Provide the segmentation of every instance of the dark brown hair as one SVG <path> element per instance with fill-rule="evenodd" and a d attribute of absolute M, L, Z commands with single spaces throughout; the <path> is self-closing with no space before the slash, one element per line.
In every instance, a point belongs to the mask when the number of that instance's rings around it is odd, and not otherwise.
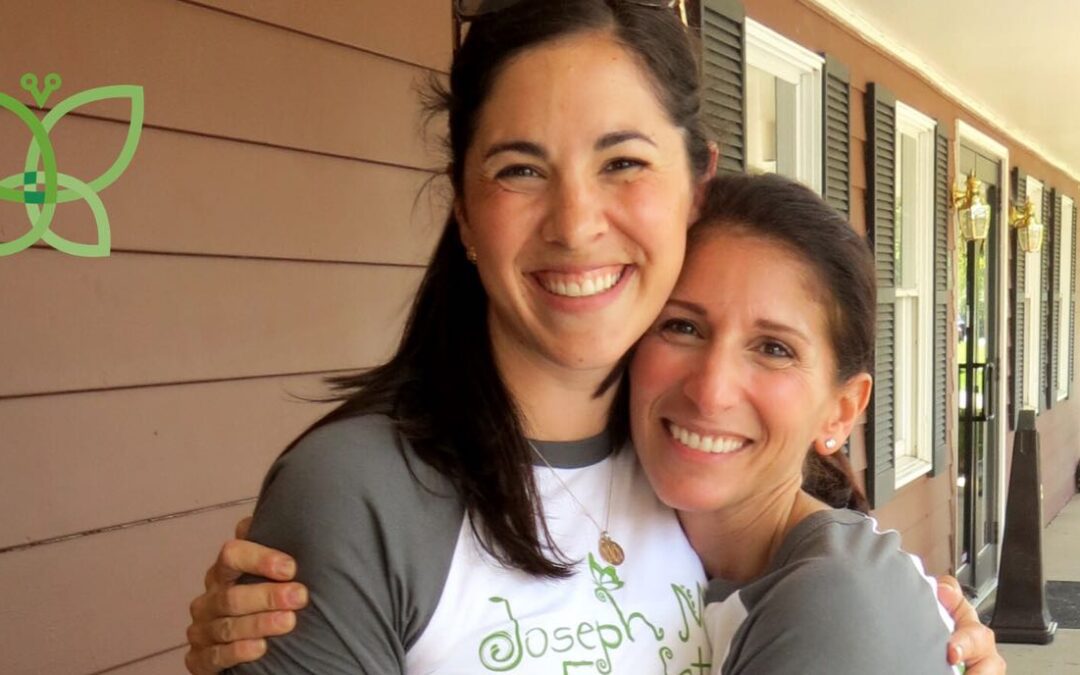
<path fill-rule="evenodd" d="M 396 354 L 386 363 L 362 374 L 330 379 L 341 405 L 312 428 L 348 417 L 372 413 L 388 415 L 419 458 L 441 472 L 455 488 L 486 551 L 502 563 L 534 575 L 565 577 L 571 573 L 571 563 L 562 559 L 546 529 L 532 471 L 532 455 L 522 430 L 521 414 L 495 364 L 488 335 L 486 295 L 474 266 L 467 262 L 454 214 L 450 214 L 419 289 Z M 452 63 L 448 87 L 433 90 L 431 110 L 448 113 L 449 174 L 456 193 L 463 185 L 465 156 L 474 136 L 479 113 L 503 67 L 516 55 L 558 39 L 593 31 L 610 36 L 639 60 L 672 124 L 684 130 L 690 164 L 694 175 L 703 176 L 709 161 L 708 145 L 700 123 L 697 69 L 686 31 L 673 12 L 618 0 L 525 0 L 473 22 Z M 620 386 L 608 424 L 613 444 L 627 440 L 625 381 L 617 370 L 610 380 Z"/>
<path fill-rule="evenodd" d="M 844 217 L 808 188 L 792 180 L 773 174 L 754 176 L 739 174 L 720 177 L 710 182 L 698 221 L 689 232 L 688 249 L 710 233 L 726 229 L 776 242 L 792 251 L 812 269 L 824 298 L 831 348 L 836 364 L 836 382 L 844 382 L 861 372 L 872 372 L 876 313 L 876 283 L 872 254 L 866 241 L 852 229 Z M 803 490 L 834 507 L 843 507 L 869 512 L 869 504 L 856 484 L 846 455 L 842 451 L 823 456 L 810 449 L 804 468 Z"/>

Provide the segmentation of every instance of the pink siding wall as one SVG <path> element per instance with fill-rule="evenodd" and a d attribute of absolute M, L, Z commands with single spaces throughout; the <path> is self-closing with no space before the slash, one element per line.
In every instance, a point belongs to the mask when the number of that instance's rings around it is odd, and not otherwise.
<path fill-rule="evenodd" d="M 322 394 L 320 375 L 371 365 L 384 358 L 399 336 L 401 321 L 445 212 L 445 185 L 421 191 L 439 160 L 434 139 L 421 133 L 415 87 L 449 63 L 452 39 L 449 4 L 443 0 L 376 1 L 326 0 L 314 8 L 285 0 L 204 2 L 115 0 L 79 4 L 54 0 L 6 5 L 0 23 L 0 90 L 32 104 L 17 85 L 22 72 L 60 72 L 64 84 L 49 103 L 94 86 L 129 83 L 145 87 L 146 125 L 134 160 L 123 177 L 101 194 L 112 223 L 113 254 L 105 259 L 76 259 L 40 244 L 0 262 L 0 441 L 0 572 L 0 669 L 5 673 L 181 673 L 187 605 L 220 543 L 238 518 L 249 512 L 266 467 L 287 443 L 326 408 L 297 399 Z M 126 132 L 124 105 L 93 104 L 66 116 L 52 133 L 61 172 L 93 178 L 113 161 Z M 0 154 L 11 174 L 18 170 L 30 135 L 12 115 L 0 115 Z M 61 205 L 52 229 L 71 239 L 92 239 L 94 224 L 84 203 Z M 0 202 L 0 241 L 26 231 L 22 208 Z"/>

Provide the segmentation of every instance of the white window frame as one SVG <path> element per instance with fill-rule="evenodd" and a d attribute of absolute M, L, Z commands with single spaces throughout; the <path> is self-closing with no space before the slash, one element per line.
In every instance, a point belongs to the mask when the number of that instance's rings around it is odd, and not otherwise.
<path fill-rule="evenodd" d="M 1022 390 L 1022 409 L 1040 410 L 1040 383 L 1042 336 L 1041 298 L 1042 268 L 1041 262 L 1042 251 L 1023 253 L 1026 257 L 1025 291 L 1024 302 L 1025 306 L 1024 347 L 1024 380 Z M 1043 196 L 1045 188 L 1043 182 L 1029 176 L 1026 181 L 1026 199 L 1030 200 L 1034 206 L 1037 221 L 1046 225 L 1047 221 L 1043 209 Z M 1044 246 L 1047 239 L 1044 235 Z"/>
<path fill-rule="evenodd" d="M 911 332 L 905 332 L 905 337 L 914 337 L 914 344 L 897 333 L 895 372 L 894 419 L 908 421 L 908 430 L 897 430 L 895 450 L 895 485 L 897 489 L 930 472 L 933 465 L 932 429 L 933 409 L 932 373 L 933 365 L 933 317 L 934 295 L 933 262 L 934 222 L 934 169 L 936 121 L 902 102 L 896 102 L 896 153 L 898 170 L 901 156 L 900 142 L 903 135 L 911 136 L 916 140 L 914 198 L 916 206 L 914 232 L 905 232 L 901 240 L 902 257 L 913 256 L 915 283 L 912 287 L 897 285 L 897 318 L 914 324 Z M 897 183 L 903 178 L 897 170 Z M 904 386 L 910 388 L 910 392 L 903 391 Z"/>
<path fill-rule="evenodd" d="M 1057 378 L 1056 401 L 1062 401 L 1068 397 L 1069 387 L 1069 373 L 1068 362 L 1071 324 L 1070 317 L 1070 310 L 1072 299 L 1072 276 L 1074 272 L 1072 265 L 1073 236 L 1072 221 L 1075 204 L 1070 197 L 1062 197 L 1062 216 L 1059 228 L 1060 240 L 1057 244 L 1061 253 L 1057 276 L 1056 299 L 1060 308 L 1057 330 L 1058 331 Z"/>
<path fill-rule="evenodd" d="M 820 194 L 822 190 L 823 74 L 824 58 L 808 49 L 751 19 L 745 21 L 746 39 L 746 64 L 763 70 L 784 81 L 794 85 L 796 90 L 796 174 L 795 178 Z"/>

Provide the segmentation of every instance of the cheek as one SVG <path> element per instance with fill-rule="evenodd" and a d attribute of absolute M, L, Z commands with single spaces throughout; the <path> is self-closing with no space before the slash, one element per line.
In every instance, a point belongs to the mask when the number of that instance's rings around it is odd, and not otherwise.
<path fill-rule="evenodd" d="M 816 420 L 820 406 L 819 397 L 815 395 L 814 389 L 799 373 L 787 371 L 767 372 L 757 378 L 749 390 L 757 394 L 758 408 L 776 430 L 794 434 L 808 433 Z"/>
<path fill-rule="evenodd" d="M 627 234 L 649 253 L 650 257 L 671 262 L 680 267 L 685 250 L 685 241 L 689 223 L 690 207 L 689 192 L 680 187 L 652 182 L 642 181 L 625 185 L 609 206 L 621 214 L 620 220 L 626 223 Z"/>
<path fill-rule="evenodd" d="M 631 410 L 632 420 L 644 421 L 657 401 L 678 387 L 681 381 L 681 373 L 684 359 L 680 359 L 678 351 L 655 335 L 646 335 L 639 343 L 630 367 L 631 397 Z"/>
<path fill-rule="evenodd" d="M 504 262 L 504 258 L 513 258 L 528 240 L 531 230 L 528 225 L 534 206 L 535 198 L 530 196 L 493 188 L 485 194 L 481 194 L 465 203 L 471 242 L 479 250 L 482 267 L 498 267 Z"/>

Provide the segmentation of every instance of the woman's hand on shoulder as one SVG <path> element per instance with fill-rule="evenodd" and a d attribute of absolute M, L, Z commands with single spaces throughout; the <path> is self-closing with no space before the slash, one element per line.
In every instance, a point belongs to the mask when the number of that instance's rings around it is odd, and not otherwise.
<path fill-rule="evenodd" d="M 190 606 L 192 622 L 187 631 L 189 650 L 185 658 L 186 667 L 192 675 L 212 675 L 237 664 L 257 660 L 266 652 L 265 637 L 286 634 L 294 628 L 296 619 L 295 611 L 307 605 L 307 590 L 303 585 L 292 581 L 296 572 L 296 563 L 288 554 L 245 540 L 251 521 L 249 516 L 238 523 L 235 538 L 224 543 L 215 563 L 207 571 L 204 582 L 205 592 L 194 599 Z M 244 573 L 272 580 L 268 583 L 237 585 L 237 581 Z"/>
<path fill-rule="evenodd" d="M 959 582 L 952 576 L 942 576 L 937 579 L 939 600 L 952 616 L 956 625 L 948 646 L 948 662 L 953 665 L 964 663 L 966 667 L 965 675 L 1003 675 L 1006 671 L 1006 662 L 997 650 L 993 632 L 981 623 L 976 610 L 964 597 Z"/>

